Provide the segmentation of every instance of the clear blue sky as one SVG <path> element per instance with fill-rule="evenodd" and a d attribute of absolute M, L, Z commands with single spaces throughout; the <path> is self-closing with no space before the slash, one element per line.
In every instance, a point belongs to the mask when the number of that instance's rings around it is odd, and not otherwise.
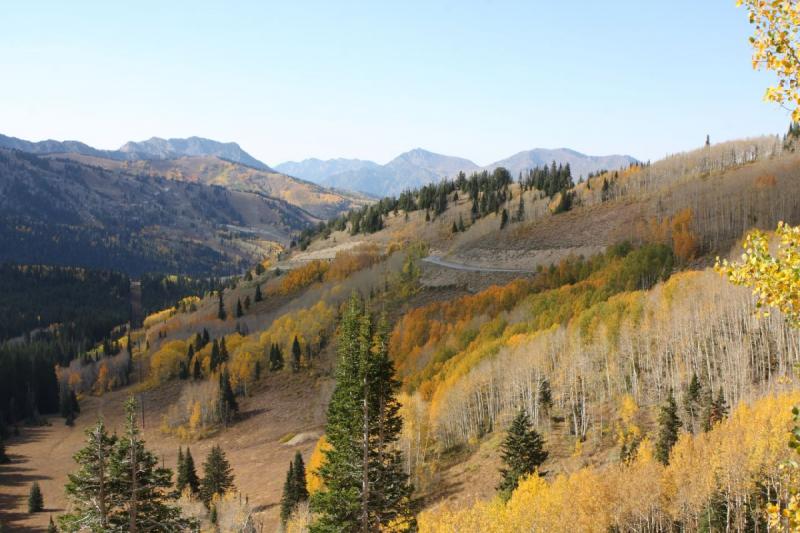
<path fill-rule="evenodd" d="M 761 100 L 771 75 L 751 70 L 747 15 L 730 0 L 624 1 L 408 1 L 152 2 L 9 0 L 0 11 L 0 133 L 31 139 L 77 139 L 101 148 L 116 148 L 128 140 L 196 135 L 240 143 L 244 149 L 270 164 L 310 157 L 356 157 L 385 162 L 399 153 L 417 146 L 486 164 L 526 148 L 567 146 L 591 154 L 626 153 L 648 160 L 700 145 L 708 132 L 712 141 L 785 131 L 788 112 Z"/>

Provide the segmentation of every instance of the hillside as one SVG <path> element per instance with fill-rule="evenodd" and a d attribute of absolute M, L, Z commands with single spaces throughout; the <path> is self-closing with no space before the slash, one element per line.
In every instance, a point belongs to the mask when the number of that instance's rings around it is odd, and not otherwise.
<path fill-rule="evenodd" d="M 123 171 L 127 173 L 157 177 L 163 177 L 174 180 L 218 186 L 237 191 L 258 193 L 273 198 L 279 199 L 291 205 L 296 206 L 321 219 L 331 218 L 342 212 L 365 205 L 369 200 L 364 195 L 337 191 L 270 170 L 262 170 L 214 156 L 181 156 L 176 158 L 126 161 L 95 157 L 78 154 L 64 154 L 50 157 L 69 158 L 85 164 Z"/>
<path fill-rule="evenodd" d="M 648 164 L 605 173 L 549 196 L 528 181 L 509 182 L 501 171 L 474 175 L 461 182 L 442 182 L 429 191 L 437 204 L 427 209 L 421 192 L 401 208 L 389 198 L 369 208 L 382 223 L 355 231 L 353 214 L 332 221 L 302 250 L 294 249 L 230 282 L 222 295 L 202 294 L 147 317 L 142 328 L 131 332 L 132 348 L 113 355 L 96 352 L 59 370 L 59 379 L 80 394 L 82 410 L 75 428 L 65 428 L 55 416 L 50 427 L 21 427 L 21 436 L 8 439 L 11 466 L 0 466 L 0 483 L 10 486 L 3 517 L 16 527 L 44 526 L 47 516 L 22 513 L 27 482 L 40 478 L 50 508 L 59 514 L 66 504 L 60 490 L 85 426 L 101 411 L 115 427 L 121 418 L 120 401 L 130 391 L 143 391 L 148 444 L 173 467 L 177 446 L 190 444 L 197 462 L 217 442 L 229 454 L 246 509 L 267 528 L 277 527 L 281 487 L 289 457 L 300 450 L 311 472 L 321 457 L 314 443 L 324 429 L 326 405 L 334 386 L 339 320 L 351 292 L 358 291 L 389 321 L 388 349 L 396 370 L 404 428 L 398 444 L 424 510 L 419 518 L 421 531 L 480 531 L 500 522 L 509 530 L 552 529 L 574 517 L 582 531 L 637 530 L 666 531 L 677 522 L 694 532 L 702 517 L 711 517 L 711 530 L 725 530 L 725 525 L 763 519 L 764 495 L 751 490 L 762 482 L 785 491 L 777 466 L 791 453 L 784 441 L 790 422 L 789 405 L 797 399 L 798 332 L 778 315 L 759 319 L 749 290 L 735 287 L 707 267 L 717 253 L 726 257 L 750 227 L 773 228 L 779 219 L 800 224 L 799 154 L 772 136 L 715 145 Z M 501 446 L 512 416 L 524 407 L 549 452 L 541 477 L 522 483 L 506 505 L 495 498 Z M 671 394 L 678 400 L 681 426 L 670 467 L 654 459 L 660 432 L 659 413 Z M 227 372 L 241 410 L 228 424 L 215 417 L 220 376 Z M 275 346 L 285 355 L 281 366 L 274 365 Z M 295 370 L 291 356 L 295 337 L 299 348 Z M 515 216 L 502 223 L 503 209 Z M 729 446 L 747 438 L 747 447 Z M 688 395 L 697 380 L 696 398 Z"/>
<path fill-rule="evenodd" d="M 0 208 L 2 212 L 0 260 L 27 263 L 49 263 L 112 269 L 136 275 L 149 271 L 202 274 L 223 274 L 238 271 L 241 264 L 249 264 L 289 242 L 293 233 L 316 221 L 310 214 L 285 202 L 262 195 L 228 190 L 223 188 L 99 168 L 64 159 L 50 159 L 15 151 L 1 150 L 0 158 Z"/>

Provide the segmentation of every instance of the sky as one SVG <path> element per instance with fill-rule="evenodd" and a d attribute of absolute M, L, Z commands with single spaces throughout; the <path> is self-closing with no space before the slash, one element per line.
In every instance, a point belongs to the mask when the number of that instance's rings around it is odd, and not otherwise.
<path fill-rule="evenodd" d="M 538 1 L 303 1 L 151 2 L 3 0 L 0 25 L 0 133 L 31 140 L 80 140 L 98 148 L 115 149 L 130 140 L 195 136 L 238 142 L 245 150 L 270 165 L 307 158 L 362 158 L 383 163 L 414 147 L 468 158 L 482 165 L 534 147 L 567 147 L 595 155 L 626 153 L 645 161 L 699 146 L 709 133 L 712 142 L 785 131 L 790 117 L 784 109 L 762 100 L 772 75 L 752 70 L 748 38 L 751 29 L 744 11 L 732 0 Z"/>

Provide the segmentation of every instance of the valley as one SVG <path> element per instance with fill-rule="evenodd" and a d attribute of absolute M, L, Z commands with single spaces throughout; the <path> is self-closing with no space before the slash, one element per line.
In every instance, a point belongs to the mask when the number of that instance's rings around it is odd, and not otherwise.
<path fill-rule="evenodd" d="M 779 220 L 800 221 L 797 203 L 782 200 L 797 195 L 795 175 L 800 161 L 789 143 L 766 137 L 703 148 L 646 165 L 602 173 L 549 197 L 530 182 L 507 182 L 497 172 L 431 186 L 445 192 L 446 203 L 424 208 L 425 192 L 417 194 L 413 208 L 397 208 L 391 200 L 380 201 L 381 229 L 353 231 L 359 207 L 349 212 L 340 230 L 338 216 L 313 231 L 303 248 L 286 248 L 225 282 L 223 290 L 206 289 L 146 318 L 143 327 L 123 334 L 116 356 L 93 348 L 88 358 L 58 368 L 59 379 L 79 395 L 81 412 L 73 426 L 65 426 L 58 416 L 44 416 L 45 425 L 16 424 L 20 436 L 9 435 L 5 446 L 12 464 L 0 467 L 0 482 L 10 488 L 4 495 L 2 519 L 23 531 L 45 526 L 49 514 L 26 515 L 22 509 L 29 482 L 39 480 L 48 513 L 59 515 L 70 508 L 60 489 L 73 466 L 70 458 L 99 414 L 111 429 L 121 428 L 123 399 L 132 393 L 141 402 L 146 443 L 167 466 L 174 465 L 178 447 L 190 446 L 198 464 L 213 443 L 222 445 L 234 471 L 238 510 L 269 530 L 279 526 L 283 472 L 297 450 L 309 464 L 309 487 L 320 457 L 319 438 L 326 431 L 328 402 L 334 390 L 342 315 L 354 290 L 387 315 L 390 331 L 386 345 L 400 381 L 398 395 L 404 428 L 397 441 L 421 505 L 420 530 L 439 532 L 446 522 L 472 531 L 480 520 L 522 520 L 491 514 L 482 504 L 494 495 L 504 430 L 516 408 L 523 405 L 547 444 L 546 482 L 556 488 L 576 476 L 605 472 L 634 477 L 646 457 L 624 449 L 650 450 L 659 437 L 658 411 L 671 393 L 681 399 L 693 379 L 699 379 L 703 390 L 720 392 L 730 412 L 772 397 L 780 401 L 793 390 L 796 333 L 777 317 L 758 320 L 746 290 L 736 289 L 708 268 L 717 254 L 727 256 L 748 227 L 772 228 Z M 192 409 L 208 410 L 218 402 L 220 371 L 227 375 L 238 402 L 237 414 L 226 422 L 211 413 L 193 419 Z M 695 520 L 654 503 L 644 520 Z M 702 437 L 699 414 L 681 414 L 685 439 Z M 641 518 L 628 514 L 603 518 L 603 524 L 636 524 Z M 756 516 L 748 503 L 729 507 L 734 517 Z M 754 458 L 767 469 L 786 453 L 775 447 L 776 456 Z M 287 526 L 302 528 L 308 517 L 300 507 Z M 494 195 L 503 198 L 495 211 L 479 208 Z M 559 213 L 559 196 L 573 194 L 571 207 Z M 630 471 L 618 461 L 618 454 L 633 453 Z M 275 346 L 284 355 L 280 367 L 274 367 Z M 709 438 L 729 427 L 723 418 Z M 729 464 L 722 462 L 717 473 L 727 475 Z M 52 157 L 39 165 L 53 165 L 61 160 Z M 516 214 L 503 223 L 503 210 Z M 225 356 L 215 355 L 224 340 Z M 214 342 L 198 341 L 201 332 Z M 664 468 L 644 462 L 640 468 Z"/>

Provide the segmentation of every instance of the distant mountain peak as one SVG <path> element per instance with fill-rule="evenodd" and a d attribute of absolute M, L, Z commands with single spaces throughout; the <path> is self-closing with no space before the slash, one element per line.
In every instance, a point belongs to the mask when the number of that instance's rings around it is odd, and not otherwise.
<path fill-rule="evenodd" d="M 130 141 L 120 147 L 119 152 L 136 156 L 145 159 L 168 159 L 183 156 L 214 156 L 250 166 L 262 170 L 271 170 L 267 165 L 253 157 L 245 151 L 236 142 L 221 142 L 201 137 L 194 136 L 186 138 L 174 138 L 166 139 L 158 137 L 152 137 L 147 140 L 138 142 Z"/>

